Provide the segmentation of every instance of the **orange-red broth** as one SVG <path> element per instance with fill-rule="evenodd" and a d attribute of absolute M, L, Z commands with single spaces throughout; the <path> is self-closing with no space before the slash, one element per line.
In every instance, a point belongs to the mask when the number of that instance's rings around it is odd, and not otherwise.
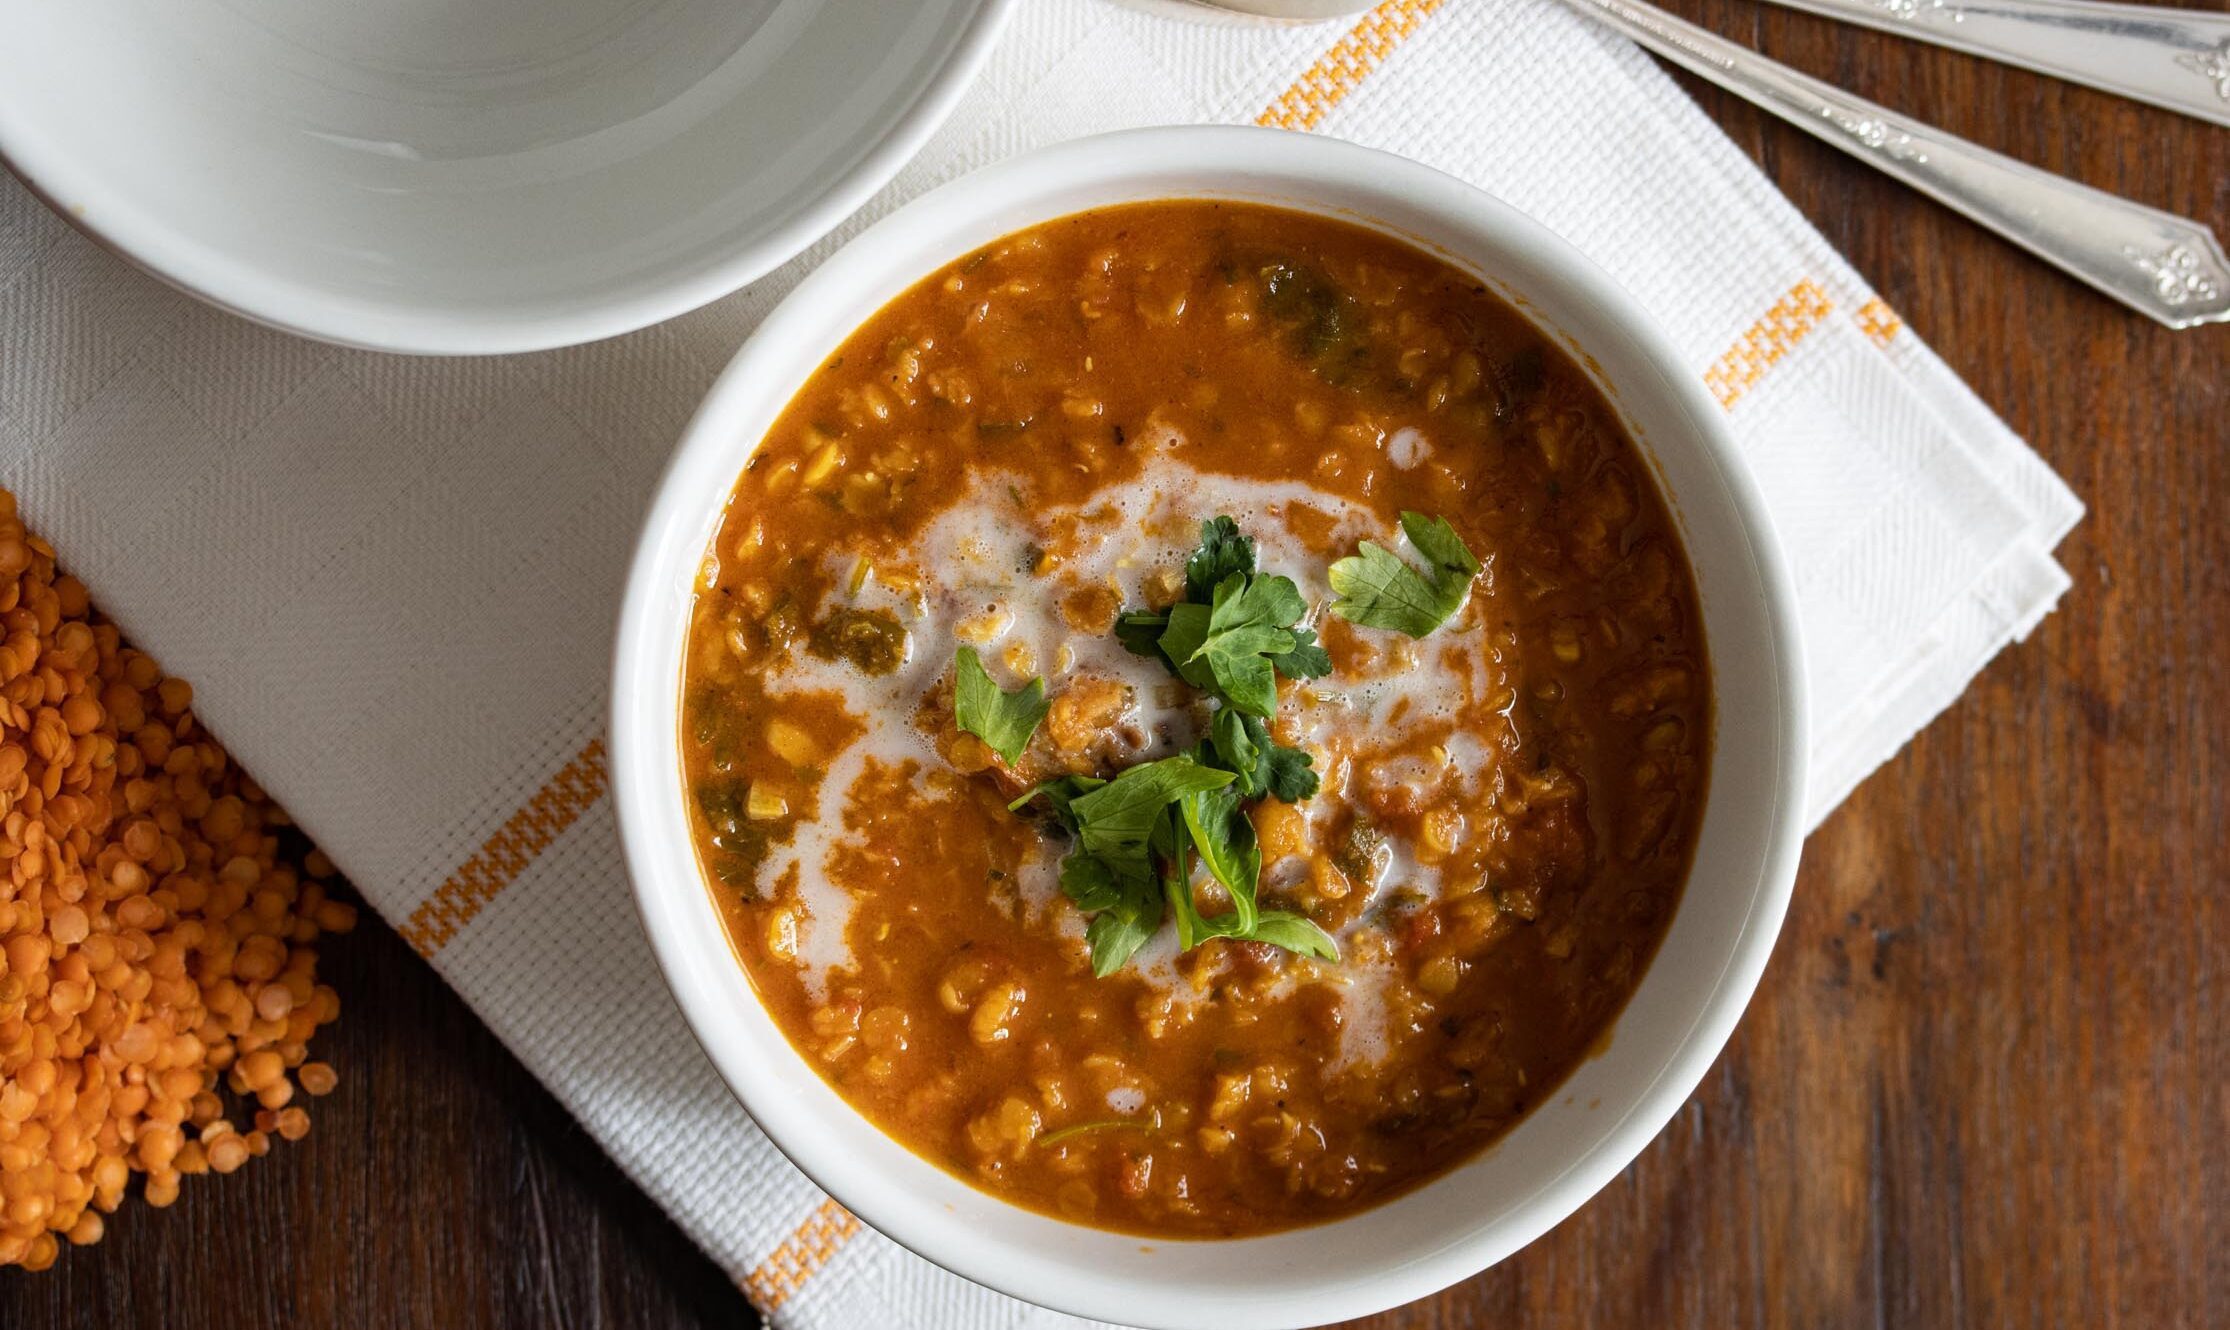
<path fill-rule="evenodd" d="M 740 959 L 766 1006 L 805 1058 L 858 1110 L 914 1151 L 1004 1199 L 1099 1227 L 1156 1235 L 1253 1234 L 1356 1211 L 1461 1162 L 1542 1102 L 1605 1032 L 1657 947 L 1686 877 L 1705 786 L 1711 696 L 1694 583 L 1644 462 L 1582 373 L 1511 308 L 1441 261 L 1367 229 L 1267 208 L 1173 201 L 1079 214 L 1008 237 L 923 280 L 864 324 L 800 390 L 745 470 L 715 542 L 691 628 L 682 728 L 700 858 Z M 1336 668 L 1326 679 L 1282 686 L 1277 734 L 1312 751 L 1324 788 L 1303 805 L 1257 804 L 1265 904 L 1302 911 L 1340 939 L 1338 964 L 1220 940 L 1178 957 L 1168 930 L 1116 975 L 1092 977 L 1077 913 L 1053 885 L 1061 840 L 1006 804 L 1028 780 L 1058 769 L 1099 772 L 1182 748 L 1205 717 L 1195 694 L 1109 644 L 1118 610 L 1173 600 L 1200 521 L 1224 512 L 1260 541 L 1263 569 L 1298 580 Z M 1391 545 L 1400 509 L 1445 515 L 1487 566 L 1457 618 L 1418 641 L 1326 615 L 1325 567 L 1365 536 Z M 1004 688 L 1042 674 L 1052 710 L 1012 769 L 953 726 L 952 651 L 973 642 Z"/>

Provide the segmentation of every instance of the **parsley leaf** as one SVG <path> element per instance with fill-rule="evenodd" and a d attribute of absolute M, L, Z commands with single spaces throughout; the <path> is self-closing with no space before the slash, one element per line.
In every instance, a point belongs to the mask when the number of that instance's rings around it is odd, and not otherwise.
<path fill-rule="evenodd" d="M 1086 934 L 1094 976 L 1102 979 L 1123 966 L 1160 926 L 1163 910 L 1161 896 L 1148 894 L 1132 904 L 1102 910 L 1091 919 Z"/>
<path fill-rule="evenodd" d="M 1332 587 L 1341 597 L 1330 610 L 1363 626 L 1402 632 L 1417 639 L 1427 635 L 1463 607 L 1471 580 L 1483 567 L 1445 520 L 1406 511 L 1401 514 L 1401 526 L 1413 546 L 1429 561 L 1429 572 L 1423 574 L 1385 548 L 1368 541 L 1360 542 L 1357 554 L 1335 562 L 1328 573 Z"/>
<path fill-rule="evenodd" d="M 1210 633 L 1211 611 L 1208 605 L 1188 603 L 1174 605 L 1166 616 L 1167 625 L 1157 644 L 1157 649 L 1173 672 L 1186 681 L 1204 690 L 1212 689 L 1213 677 L 1206 665 L 1194 659 L 1205 644 Z"/>
<path fill-rule="evenodd" d="M 1401 513 L 1401 527 L 1414 547 L 1432 563 L 1436 573 L 1435 581 L 1451 577 L 1467 587 L 1469 579 L 1482 571 L 1482 564 L 1468 549 L 1449 523 L 1443 518 L 1425 516 L 1410 510 Z"/>
<path fill-rule="evenodd" d="M 1060 880 L 1064 893 L 1092 918 L 1087 928 L 1087 942 L 1095 975 L 1103 977 L 1126 963 L 1162 923 L 1166 887 L 1157 877 L 1155 861 L 1176 851 L 1169 828 L 1173 804 L 1191 794 L 1228 785 L 1232 775 L 1200 766 L 1186 755 L 1127 768 L 1111 783 L 1074 775 L 1045 783 L 1017 801 L 1017 805 L 1043 796 L 1078 842 L 1061 864 Z"/>
<path fill-rule="evenodd" d="M 1241 933 L 1252 929 L 1256 916 L 1256 892 L 1262 865 L 1260 849 L 1252 825 L 1241 808 L 1241 797 L 1234 788 L 1228 786 L 1186 796 L 1179 804 L 1185 828 L 1210 875 L 1230 893 Z"/>
<path fill-rule="evenodd" d="M 974 649 L 963 646 L 956 653 L 955 717 L 960 728 L 978 737 L 1010 764 L 1019 757 L 1048 710 L 1043 679 L 1033 678 L 1022 688 L 1008 694 L 991 680 Z"/>
<path fill-rule="evenodd" d="M 1268 735 L 1263 722 L 1231 709 L 1218 709 L 1212 721 L 1209 742 L 1214 762 L 1237 775 L 1237 787 L 1242 795 L 1251 798 L 1260 797 L 1266 787 L 1263 770 L 1267 762 Z"/>
<path fill-rule="evenodd" d="M 1436 589 L 1397 556 L 1371 541 L 1362 541 L 1356 554 L 1333 563 L 1328 580 L 1341 598 L 1331 606 L 1331 611 L 1364 626 L 1399 631 L 1420 639 L 1445 620 L 1449 612 Z"/>
<path fill-rule="evenodd" d="M 1286 644 L 1292 637 L 1288 629 L 1306 613 L 1306 604 L 1293 580 L 1282 576 L 1251 576 L 1235 573 L 1216 586 L 1211 602 L 1211 633 L 1221 635 L 1253 630 L 1259 635 L 1249 643 L 1259 651 L 1290 650 Z"/>
<path fill-rule="evenodd" d="M 1176 849 L 1174 869 L 1163 874 L 1162 887 L 1171 913 L 1175 915 L 1180 948 L 1186 950 L 1214 937 L 1260 942 L 1334 962 L 1340 958 L 1336 942 L 1317 925 L 1291 910 L 1258 910 L 1254 896 L 1260 870 L 1260 855 L 1250 823 L 1239 810 L 1237 796 L 1229 788 L 1189 797 L 1183 804 L 1183 821 L 1165 820 Z M 1184 842 L 1190 837 L 1212 875 L 1224 882 L 1234 908 L 1220 915 L 1202 916 L 1193 893 Z"/>
<path fill-rule="evenodd" d="M 1014 808 L 1043 797 L 1077 841 L 1060 868 L 1063 893 L 1092 918 L 1086 932 L 1094 973 L 1103 977 L 1127 962 L 1172 912 L 1175 916 L 1180 948 L 1189 949 L 1210 937 L 1256 940 L 1336 960 L 1337 950 L 1320 929 L 1288 911 L 1261 911 L 1256 904 L 1262 857 L 1235 773 L 1211 766 L 1189 753 L 1128 768 L 1109 783 L 1072 775 L 1041 785 L 1013 804 Z M 1232 909 L 1214 916 L 1202 916 L 1192 890 L 1195 858 L 1231 897 Z M 1240 733 L 1250 718 L 1240 716 Z"/>
<path fill-rule="evenodd" d="M 1219 709 L 1213 720 L 1208 744 L 1201 760 L 1237 773 L 1236 789 L 1248 800 L 1269 795 L 1287 802 L 1299 802 L 1316 794 L 1320 780 L 1311 768 L 1313 760 L 1305 751 L 1276 744 L 1263 720 L 1231 709 Z"/>
<path fill-rule="evenodd" d="M 1175 916 L 1180 950 L 1188 951 L 1210 938 L 1235 936 L 1238 930 L 1238 916 L 1236 912 L 1211 917 L 1200 914 L 1190 892 L 1189 885 L 1172 878 L 1165 878 L 1163 883 L 1170 910 Z"/>
<path fill-rule="evenodd" d="M 1277 677 L 1314 678 L 1330 673 L 1331 663 L 1314 630 L 1298 626 L 1309 607 L 1292 579 L 1256 572 L 1257 548 L 1228 515 L 1201 526 L 1201 543 L 1186 562 L 1185 598 L 1165 611 L 1133 610 L 1117 617 L 1114 635 L 1131 654 L 1160 658 L 1175 675 L 1218 700 L 1209 736 L 1187 753 L 1126 768 L 1109 781 L 1072 773 L 1044 782 L 1008 805 L 1015 812 L 1040 802 L 1075 843 L 1060 865 L 1060 887 L 1090 920 L 1085 933 L 1094 974 L 1103 977 L 1127 963 L 1171 915 L 1183 950 L 1215 937 L 1257 941 L 1333 961 L 1339 950 L 1326 932 L 1296 912 L 1258 907 L 1262 852 L 1245 804 L 1266 796 L 1293 802 L 1314 796 L 1320 783 L 1308 753 L 1276 743 L 1267 723 L 1277 707 Z M 1046 713 L 1041 680 L 1010 696 L 993 687 L 972 651 L 960 650 L 962 726 L 990 743 L 995 729 L 1020 752 Z M 1231 909 L 1203 916 L 1194 893 L 1195 860 L 1230 896 Z M 1437 533 L 1411 536 L 1428 557 L 1446 561 L 1448 544 L 1427 548 Z"/>
<path fill-rule="evenodd" d="M 1166 611 L 1129 611 L 1119 617 L 1113 632 L 1131 654 L 1160 657 L 1178 677 L 1229 704 L 1267 718 L 1275 709 L 1275 677 L 1314 678 L 1330 673 L 1331 662 L 1312 629 L 1297 627 L 1308 606 L 1290 578 L 1256 575 L 1256 547 L 1227 514 L 1202 523 L 1200 545 L 1186 561 L 1186 597 Z"/>
<path fill-rule="evenodd" d="M 1060 867 L 1059 881 L 1063 891 L 1079 908 L 1087 913 L 1116 908 L 1129 899 L 1130 894 L 1107 861 L 1081 854 L 1071 854 L 1064 859 Z"/>
<path fill-rule="evenodd" d="M 1290 803 L 1303 801 L 1314 796 L 1319 789 L 1320 778 L 1312 769 L 1313 760 L 1307 752 L 1289 747 L 1273 745 L 1268 750 L 1265 778 L 1268 792 L 1272 797 Z"/>
<path fill-rule="evenodd" d="M 1215 588 L 1233 573 L 1250 574 L 1256 570 L 1256 549 L 1253 541 L 1240 532 L 1234 520 L 1227 515 L 1220 515 L 1201 525 L 1201 544 L 1186 563 L 1187 599 L 1197 603 L 1208 603 Z"/>
<path fill-rule="evenodd" d="M 1151 657 L 1161 654 L 1160 640 L 1169 625 L 1170 614 L 1145 611 L 1134 611 L 1122 614 L 1116 622 L 1114 633 L 1120 644 L 1132 654 Z"/>
<path fill-rule="evenodd" d="M 1164 867 L 1161 877 L 1162 891 L 1175 918 L 1180 951 L 1188 951 L 1210 938 L 1241 935 L 1252 924 L 1253 910 L 1251 891 L 1246 905 L 1217 916 L 1202 916 L 1192 890 L 1191 852 L 1194 848 L 1192 825 L 1178 808 L 1171 808 L 1156 827 L 1156 847 Z M 1212 830 L 1208 834 L 1215 837 L 1220 832 Z"/>
<path fill-rule="evenodd" d="M 1332 962 L 1339 961 L 1340 955 L 1337 944 L 1323 929 L 1303 916 L 1289 911 L 1272 909 L 1260 912 L 1247 940 L 1266 943 L 1286 950 Z"/>
<path fill-rule="evenodd" d="M 1187 795 L 1230 785 L 1234 774 L 1205 767 L 1186 754 L 1125 768 L 1113 781 L 1072 800 L 1069 805 L 1079 825 L 1078 848 L 1094 856 L 1111 860 L 1145 860 L 1155 821 L 1168 806 Z"/>
<path fill-rule="evenodd" d="M 1205 784 L 1189 756 L 1144 765 L 1159 770 L 1111 803 L 1096 809 L 1108 822 L 1097 838 L 1088 828 L 1096 810 L 1088 805 L 1082 815 L 1087 827 L 1076 850 L 1063 865 L 1064 888 L 1073 872 L 1081 883 L 1104 887 L 1111 902 L 1087 926 L 1087 941 L 1096 977 L 1103 977 L 1127 961 L 1161 924 L 1164 899 L 1176 900 L 1191 871 L 1185 832 L 1174 805 Z M 1190 948 L 1192 934 L 1182 913 L 1179 919 L 1179 945 Z M 1092 869 L 1070 868 L 1081 858 L 1098 866 Z M 1142 816 L 1145 827 L 1141 840 L 1135 831 Z M 1096 856 L 1091 842 L 1102 841 Z"/>
<path fill-rule="evenodd" d="M 1274 714 L 1276 707 L 1275 670 L 1267 656 L 1289 653 L 1297 644 L 1285 625 L 1296 621 L 1305 608 L 1290 579 L 1232 574 L 1216 587 L 1202 638 L 1189 655 L 1168 652 L 1189 680 L 1196 663 L 1206 669 L 1209 690 L 1229 705 L 1262 718 Z M 1164 635 L 1165 650 L 1169 650 L 1169 634 Z"/>
<path fill-rule="evenodd" d="M 1322 677 L 1331 671 L 1332 665 L 1329 655 L 1317 642 L 1316 634 L 1313 629 L 1292 628 L 1295 644 L 1294 650 L 1269 657 L 1277 672 L 1290 678 L 1309 679 Z"/>
<path fill-rule="evenodd" d="M 1275 712 L 1277 662 L 1285 659 L 1292 667 L 1287 674 L 1314 668 L 1313 678 L 1329 669 L 1329 660 L 1309 630 L 1293 631 L 1307 607 L 1291 578 L 1232 572 L 1214 588 L 1206 605 L 1187 601 L 1172 608 L 1158 646 L 1177 675 L 1231 706 L 1265 719 Z"/>
<path fill-rule="evenodd" d="M 1065 774 L 1034 787 L 1008 805 L 1009 811 L 1018 811 L 1040 797 L 1046 799 L 1056 819 L 1072 837 L 1079 832 L 1078 822 L 1072 806 L 1074 799 L 1106 784 L 1103 779 L 1079 774 Z"/>

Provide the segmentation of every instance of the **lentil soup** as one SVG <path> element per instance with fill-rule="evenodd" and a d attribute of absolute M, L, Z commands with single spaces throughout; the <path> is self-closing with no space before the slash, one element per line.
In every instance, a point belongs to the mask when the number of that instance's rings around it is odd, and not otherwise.
<path fill-rule="evenodd" d="M 1098 1227 L 1166 1237 L 1251 1235 L 1351 1213 L 1449 1169 L 1510 1129 L 1603 1038 L 1661 940 L 1682 890 L 1702 810 L 1713 718 L 1701 614 L 1685 557 L 1644 460 L 1587 378 L 1529 322 L 1471 278 L 1407 244 L 1351 224 L 1260 206 L 1174 201 L 1085 212 L 1009 236 L 929 276 L 863 324 L 803 386 L 746 465 L 707 558 L 689 630 L 681 736 L 700 866 L 755 990 L 796 1048 L 852 1106 L 908 1148 L 1007 1201 Z"/>

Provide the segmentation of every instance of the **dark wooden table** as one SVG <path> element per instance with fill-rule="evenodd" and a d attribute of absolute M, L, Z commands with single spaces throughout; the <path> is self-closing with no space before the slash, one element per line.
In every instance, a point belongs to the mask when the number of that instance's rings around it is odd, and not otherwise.
<path fill-rule="evenodd" d="M 1371 1327 L 1651 1326 L 2198 1326 L 2230 1324 L 2230 908 L 2230 328 L 2174 335 L 2144 322 L 1803 135 L 1691 82 L 1707 109 L 1946 360 L 2068 479 L 2092 511 L 2059 553 L 2076 584 L 2063 606 L 1813 836 L 1780 948 L 1742 1027 L 1694 1099 L 1635 1165 L 1563 1226 L 1495 1269 Z M 224 1180 L 192 1182 L 172 1211 L 127 1210 L 104 1241 L 39 1277 L 0 1271 L 0 1326 L 327 1327 L 750 1325 L 744 1298 L 616 1169 L 407 947 L 374 923 L 326 953 L 347 1007 L 322 1051 L 344 1074 L 309 1139 Z M 1734 0 L 1683 0 L 1682 12 L 1772 55 L 2029 161 L 2230 230 L 2230 132 L 1963 57 Z"/>

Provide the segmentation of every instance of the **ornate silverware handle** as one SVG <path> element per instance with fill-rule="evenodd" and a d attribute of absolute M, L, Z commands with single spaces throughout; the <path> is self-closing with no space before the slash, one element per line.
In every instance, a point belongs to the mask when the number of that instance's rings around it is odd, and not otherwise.
<path fill-rule="evenodd" d="M 1871 26 L 2092 86 L 2224 125 L 2230 125 L 2230 14 L 2075 0 L 1775 0 L 1782 5 Z"/>
<path fill-rule="evenodd" d="M 1970 218 L 2119 301 L 2175 329 L 2230 319 L 2230 263 L 2211 230 L 2197 222 L 2132 202 L 2013 160 L 1790 69 L 1637 0 L 1564 0 L 1665 58 L 1795 124 Z"/>

